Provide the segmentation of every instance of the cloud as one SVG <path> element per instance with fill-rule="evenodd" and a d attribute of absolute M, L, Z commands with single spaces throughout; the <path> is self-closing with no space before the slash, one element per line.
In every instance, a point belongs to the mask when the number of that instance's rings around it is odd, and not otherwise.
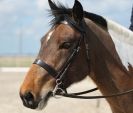
<path fill-rule="evenodd" d="M 0 40 L 2 37 L 5 41 L 7 39 L 6 43 L 10 41 L 7 40 L 11 37 L 15 39 L 19 38 L 20 33 L 23 33 L 23 38 L 27 38 L 27 40 L 31 40 L 31 38 L 39 41 L 42 36 L 48 31 L 49 27 L 48 28 L 49 23 L 48 23 L 50 19 L 48 17 L 46 10 L 49 9 L 48 1 L 46 0 L 0 0 Z M 133 3 L 132 0 L 119 0 L 121 1 L 113 0 L 80 0 L 85 10 L 91 12 L 107 17 L 116 21 L 123 25 L 128 27 L 129 25 L 131 12 L 131 8 Z M 54 0 L 57 4 L 57 1 L 59 1 L 65 5 L 68 5 L 71 9 L 73 6 L 74 0 Z M 11 46 L 13 40 L 12 39 L 9 44 L 6 45 L 10 45 L 9 51 L 12 49 Z M 0 45 L 4 44 L 3 43 L 1 39 Z M 1 49 L 0 47 L 0 51 L 2 51 Z"/>
<path fill-rule="evenodd" d="M 131 1 L 133 0 L 122 0 L 118 1 L 114 0 L 89 0 L 85 1 L 87 0 L 83 0 L 81 1 L 83 5 L 85 10 L 91 12 L 101 15 L 105 17 L 107 17 L 127 27 L 129 26 L 130 20 L 131 11 L 133 2 Z"/>
<path fill-rule="evenodd" d="M 100 11 L 107 12 L 110 10 L 114 10 L 118 11 L 119 10 L 123 10 L 129 7 L 130 5 L 131 7 L 132 1 L 130 0 L 123 0 L 119 1 L 119 2 L 118 4 L 116 0 L 101 0 L 103 1 L 99 0 L 92 0 L 94 1 L 90 0 L 86 2 L 86 0 L 83 0 L 83 5 L 85 8 L 85 9 L 89 11 L 89 9 L 96 12 Z"/>
<path fill-rule="evenodd" d="M 37 5 L 38 9 L 43 10 L 48 8 L 48 1 L 46 0 L 37 0 L 36 3 L 37 1 Z"/>
<path fill-rule="evenodd" d="M 46 10 L 47 9 L 49 8 L 47 0 L 1 0 L 0 3 L 0 22 L 1 20 L 0 29 L 4 30 L 3 29 L 4 26 L 5 28 L 5 32 L 9 26 L 11 30 L 12 29 L 16 30 L 16 26 L 17 26 L 18 30 L 21 25 L 21 23 L 27 32 L 29 27 L 31 29 L 32 29 L 37 27 L 39 30 L 39 25 L 42 30 L 44 24 L 45 25 L 48 26 L 48 20 Z M 101 15 L 106 16 L 117 21 L 119 21 L 122 23 L 120 24 L 126 25 L 130 19 L 130 14 L 132 1 L 130 0 L 122 0 L 118 2 L 120 3 L 115 3 L 118 1 L 114 0 L 92 0 L 81 0 L 81 4 L 82 3 L 85 10 L 91 12 L 96 13 Z M 74 0 L 61 0 L 60 1 L 61 3 L 66 4 L 70 7 L 74 6 L 73 5 Z M 59 1 L 59 0 L 54 0 L 55 2 Z M 121 22 L 123 22 L 124 20 L 124 23 Z"/>
<path fill-rule="evenodd" d="M 7 0 L 4 0 L 0 1 L 0 13 L 9 13 L 13 12 L 15 8 L 12 3 L 9 3 L 11 2 Z"/>

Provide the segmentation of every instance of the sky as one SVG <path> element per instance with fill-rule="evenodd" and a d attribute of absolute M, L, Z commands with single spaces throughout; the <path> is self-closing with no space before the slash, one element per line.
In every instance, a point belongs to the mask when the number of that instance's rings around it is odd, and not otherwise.
<path fill-rule="evenodd" d="M 47 11 L 49 8 L 47 0 L 0 0 L 0 55 L 35 55 L 39 52 L 40 44 L 40 40 L 42 36 L 46 34 L 50 27 L 49 24 L 50 18 Z M 132 10 L 133 1 L 131 0 L 83 0 L 79 0 L 83 6 L 84 10 L 97 14 L 117 22 L 118 23 L 128 28 L 130 24 L 131 8 Z M 59 1 L 65 5 L 71 8 L 73 6 L 74 0 L 58 0 Z M 57 2 L 57 0 L 53 0 L 56 2 Z"/>

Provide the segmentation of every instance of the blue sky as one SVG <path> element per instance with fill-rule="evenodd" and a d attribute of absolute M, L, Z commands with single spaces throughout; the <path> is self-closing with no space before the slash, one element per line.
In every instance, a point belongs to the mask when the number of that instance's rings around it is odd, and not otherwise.
<path fill-rule="evenodd" d="M 47 8 L 48 9 L 49 9 L 47 0 L 0 0 L 0 55 L 5 54 L 9 55 L 20 54 L 37 54 L 39 50 L 40 44 L 40 38 L 48 31 L 50 18 L 48 18 Z M 115 0 L 80 0 L 84 8 L 84 10 L 98 14 L 108 18 L 115 21 L 124 26 L 127 27 L 130 25 L 130 18 L 132 6 L 133 3 L 132 0 L 119 0 L 121 1 Z M 61 2 L 68 5 L 68 7 L 72 7 L 74 2 L 74 0 L 58 0 Z"/>

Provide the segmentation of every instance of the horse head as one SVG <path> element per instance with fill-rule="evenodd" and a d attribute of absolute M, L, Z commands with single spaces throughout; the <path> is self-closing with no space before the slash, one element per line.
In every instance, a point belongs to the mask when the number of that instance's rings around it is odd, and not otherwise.
<path fill-rule="evenodd" d="M 89 71 L 87 60 L 87 57 L 85 49 L 84 40 L 83 41 L 84 31 L 83 32 L 84 27 L 83 8 L 79 1 L 75 0 L 75 3 L 72 9 L 68 10 L 67 10 L 61 4 L 59 7 L 54 3 L 50 0 L 49 0 L 49 4 L 51 9 L 52 15 L 54 16 L 54 20 L 52 21 L 53 25 L 51 29 L 48 32 L 41 40 L 41 47 L 38 55 L 35 61 L 32 65 L 28 73 L 27 74 L 23 83 L 20 90 L 20 95 L 24 105 L 27 107 L 34 109 L 38 108 L 41 109 L 45 106 L 48 100 L 51 96 L 50 92 L 54 90 L 57 84 L 57 79 L 58 81 L 60 77 L 63 83 L 62 85 L 62 89 L 66 89 L 68 87 L 73 83 L 80 81 L 86 77 Z"/>

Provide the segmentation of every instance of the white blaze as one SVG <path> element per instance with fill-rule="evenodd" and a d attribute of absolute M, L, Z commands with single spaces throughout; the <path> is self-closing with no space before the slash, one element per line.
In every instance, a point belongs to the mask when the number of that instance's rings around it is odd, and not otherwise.
<path fill-rule="evenodd" d="M 68 22 L 67 21 L 63 21 L 60 23 L 67 25 L 68 25 Z"/>
<path fill-rule="evenodd" d="M 51 32 L 50 31 L 47 37 L 46 40 L 47 43 L 49 41 L 54 31 L 53 29 Z"/>
<path fill-rule="evenodd" d="M 116 50 L 123 64 L 126 68 L 127 69 L 128 69 L 128 65 L 131 64 L 133 67 L 133 32 L 114 22 L 110 20 L 107 20 L 108 25 L 108 29 L 109 33 L 110 34 L 113 41 L 115 45 Z"/>
<path fill-rule="evenodd" d="M 46 42 L 48 42 L 49 41 L 52 35 L 55 30 L 51 30 L 53 31 L 49 32 L 48 37 L 47 35 Z M 68 22 L 66 21 L 63 21 L 59 23 L 63 24 L 68 25 Z"/>

